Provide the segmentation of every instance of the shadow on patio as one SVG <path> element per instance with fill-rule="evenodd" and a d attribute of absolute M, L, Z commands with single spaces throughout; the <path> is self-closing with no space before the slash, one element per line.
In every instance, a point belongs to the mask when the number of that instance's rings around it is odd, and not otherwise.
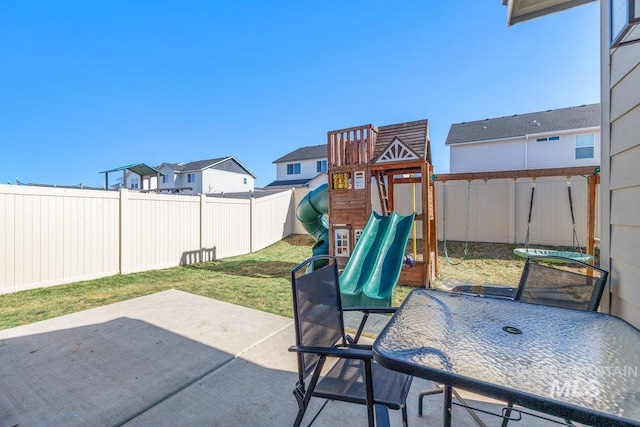
<path fill-rule="evenodd" d="M 130 426 L 221 425 L 283 426 L 292 425 L 298 406 L 291 392 L 297 377 L 295 356 L 286 350 L 294 341 L 293 323 L 290 319 L 174 290 L 155 294 L 7 330 L 0 331 L 0 374 L 4 391 L 0 397 L 0 425 Z M 422 419 L 417 417 L 417 393 L 430 385 L 425 381 L 416 378 L 408 401 L 409 425 L 439 425 L 441 420 L 441 395 L 426 398 L 426 415 Z M 314 425 L 335 427 L 360 418 L 366 426 L 366 410 L 364 406 L 331 402 Z M 471 420 L 460 408 L 455 408 L 457 425 L 472 426 Z M 322 402 L 315 398 L 306 418 L 307 423 Z M 401 425 L 400 411 L 390 411 L 392 425 Z M 499 424 L 496 419 L 489 417 L 487 425 Z M 481 406 L 496 407 L 478 401 Z"/>

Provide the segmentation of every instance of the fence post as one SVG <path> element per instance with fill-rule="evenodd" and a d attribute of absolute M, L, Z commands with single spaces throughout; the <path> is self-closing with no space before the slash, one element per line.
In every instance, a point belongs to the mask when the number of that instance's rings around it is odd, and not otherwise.
<path fill-rule="evenodd" d="M 202 193 L 200 194 L 199 225 L 199 262 L 205 262 L 204 255 L 204 244 L 205 240 L 204 231 L 205 211 L 206 201 L 206 196 Z"/>
<path fill-rule="evenodd" d="M 119 274 L 126 274 L 128 271 L 128 264 L 127 264 L 130 246 L 130 229 L 131 227 L 129 211 L 129 196 L 127 188 L 121 188 L 119 191 L 119 267 Z"/>
<path fill-rule="evenodd" d="M 290 199 L 288 216 L 287 220 L 288 224 L 288 231 L 287 236 L 291 235 L 295 233 L 295 221 L 297 220 L 296 213 L 297 205 L 296 207 L 295 189 L 291 187 L 290 192 Z"/>
<path fill-rule="evenodd" d="M 254 198 L 252 194 L 249 199 L 250 203 L 249 205 L 250 209 L 249 214 L 249 253 L 253 253 L 253 240 L 254 242 L 253 233 L 253 226 L 254 220 L 253 216 L 254 212 Z"/>

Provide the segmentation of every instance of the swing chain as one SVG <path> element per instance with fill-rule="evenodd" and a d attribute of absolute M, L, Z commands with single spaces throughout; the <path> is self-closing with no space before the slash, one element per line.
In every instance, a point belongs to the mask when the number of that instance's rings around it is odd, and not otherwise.
<path fill-rule="evenodd" d="M 528 217 L 526 233 L 525 244 L 525 251 L 528 255 L 529 242 L 530 232 L 530 228 L 532 213 L 535 191 L 535 176 L 532 181 L 531 194 L 530 199 L 530 203 Z"/>
<path fill-rule="evenodd" d="M 576 252 L 577 247 L 579 252 L 581 257 L 583 254 L 581 246 L 579 242 L 576 227 L 576 223 L 574 213 L 572 196 L 570 176 L 567 176 L 567 188 L 569 203 L 571 217 L 573 230 L 572 241 L 572 252 Z"/>

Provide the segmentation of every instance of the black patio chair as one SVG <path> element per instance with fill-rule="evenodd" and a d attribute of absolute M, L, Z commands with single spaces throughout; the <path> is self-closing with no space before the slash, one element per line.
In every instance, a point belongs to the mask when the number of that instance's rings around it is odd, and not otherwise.
<path fill-rule="evenodd" d="M 598 309 L 608 275 L 607 271 L 578 260 L 557 256 L 544 256 L 542 257 L 529 257 L 525 263 L 517 291 L 514 299 L 523 302 L 590 311 L 594 311 Z M 556 262 L 552 265 L 549 261 Z"/>
<path fill-rule="evenodd" d="M 581 261 L 566 257 L 545 255 L 547 256 L 531 256 L 527 258 L 513 300 L 529 303 L 591 311 L 595 311 L 598 309 L 609 272 Z M 501 415 L 503 419 L 502 427 L 506 427 L 511 419 L 513 408 L 513 402 L 508 402 Z M 443 392 L 443 387 L 436 388 L 424 391 L 419 394 L 419 415 L 422 415 L 423 396 Z M 455 390 L 452 390 L 454 394 L 480 426 L 484 425 Z M 500 297 L 505 296 L 490 291 L 483 296 Z M 572 425 L 570 421 L 565 420 L 567 425 Z"/>
<path fill-rule="evenodd" d="M 321 255 L 305 261 L 292 270 L 291 274 L 296 340 L 296 345 L 288 349 L 298 354 L 298 379 L 293 392 L 300 408 L 293 426 L 300 426 L 312 396 L 327 399 L 313 419 L 312 424 L 330 400 L 334 400 L 367 405 L 368 426 L 389 424 L 388 409 L 402 409 L 403 425 L 407 425 L 406 399 L 412 380 L 411 376 L 386 369 L 373 361 L 371 346 L 358 344 L 345 334 L 342 307 L 340 296 L 337 265 L 332 257 Z M 318 269 L 309 269 L 318 259 L 330 259 L 334 262 Z M 393 308 L 365 308 L 365 312 L 393 312 Z M 327 358 L 336 359 L 336 363 L 329 369 L 322 373 Z"/>

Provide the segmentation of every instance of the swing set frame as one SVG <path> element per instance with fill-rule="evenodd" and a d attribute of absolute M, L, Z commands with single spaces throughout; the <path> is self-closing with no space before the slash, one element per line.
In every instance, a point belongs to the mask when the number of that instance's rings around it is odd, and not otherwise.
<path fill-rule="evenodd" d="M 432 180 L 444 183 L 448 181 L 465 181 L 470 182 L 474 180 L 481 180 L 485 181 L 499 179 L 511 179 L 516 180 L 522 178 L 526 178 L 533 179 L 545 177 L 564 177 L 569 178 L 575 176 L 584 176 L 587 180 L 587 234 L 586 251 L 589 255 L 594 253 L 595 245 L 599 243 L 599 239 L 595 239 L 595 223 L 596 199 L 597 187 L 600 183 L 600 166 L 581 166 L 575 167 L 536 169 L 516 170 L 481 172 L 437 174 L 432 176 Z"/>

